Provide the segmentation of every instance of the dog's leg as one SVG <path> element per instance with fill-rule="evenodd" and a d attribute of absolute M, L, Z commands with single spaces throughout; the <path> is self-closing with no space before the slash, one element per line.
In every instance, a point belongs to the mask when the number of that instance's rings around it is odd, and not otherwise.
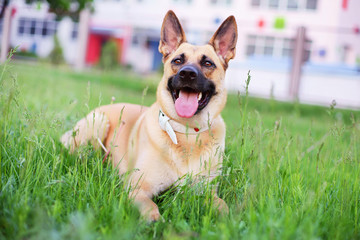
<path fill-rule="evenodd" d="M 208 174 L 207 175 L 203 175 L 207 180 L 210 184 L 214 179 L 214 177 L 220 175 L 220 169 L 222 168 L 223 154 L 223 150 L 222 152 L 223 147 L 221 147 L 214 153 L 207 153 L 203 155 L 203 159 L 209 159 L 205 165 L 204 163 L 204 166 L 208 165 L 208 169 L 205 167 L 203 171 Z M 213 204 L 217 209 L 221 215 L 225 215 L 229 213 L 229 209 L 225 201 L 219 197 L 217 193 L 218 185 L 219 184 L 216 184 L 211 186 Z"/>
<path fill-rule="evenodd" d="M 218 196 L 216 188 L 214 190 L 213 188 L 212 194 L 213 198 L 213 202 L 215 206 L 218 210 L 221 215 L 224 215 L 229 213 L 229 209 L 225 201 Z"/>
<path fill-rule="evenodd" d="M 165 166 L 163 161 L 156 160 L 161 158 L 161 156 L 154 155 L 149 148 L 146 149 L 149 151 L 142 151 L 141 155 L 142 154 L 148 157 L 151 156 L 152 161 L 149 161 L 148 158 L 139 157 L 137 161 L 143 164 L 135 165 L 134 170 L 126 181 L 128 182 L 130 188 L 130 192 L 129 196 L 134 202 L 137 206 L 140 212 L 144 219 L 150 222 L 153 221 L 158 221 L 161 217 L 158 207 L 152 200 L 152 198 L 169 187 L 175 180 L 168 175 L 171 171 L 171 169 Z M 160 168 L 161 165 L 164 168 Z M 146 163 L 143 161 L 147 161 Z"/>
<path fill-rule="evenodd" d="M 144 190 L 140 188 L 130 193 L 130 195 L 134 200 L 135 204 L 137 205 L 142 216 L 146 218 L 147 221 L 151 222 L 158 221 L 160 218 L 160 213 L 157 205 L 153 202 L 151 198 L 153 197 L 152 194 L 151 194 Z"/>
<path fill-rule="evenodd" d="M 109 121 L 105 114 L 96 111 L 92 111 L 94 112 L 89 113 L 86 117 L 77 122 L 77 123 L 73 129 L 65 133 L 60 139 L 64 146 L 72 152 L 81 145 L 85 145 L 90 142 L 94 147 L 96 149 L 100 147 L 99 141 L 103 143 L 108 133 L 109 127 Z"/>
<path fill-rule="evenodd" d="M 147 221 L 152 222 L 159 220 L 160 216 L 160 213 L 157 205 L 151 200 L 154 195 L 153 191 L 151 188 L 152 185 L 148 183 L 144 177 L 144 174 L 139 171 L 133 173 L 129 180 L 130 193 L 129 195 L 131 199 L 133 199 L 135 204 L 138 208 L 141 214 Z"/>

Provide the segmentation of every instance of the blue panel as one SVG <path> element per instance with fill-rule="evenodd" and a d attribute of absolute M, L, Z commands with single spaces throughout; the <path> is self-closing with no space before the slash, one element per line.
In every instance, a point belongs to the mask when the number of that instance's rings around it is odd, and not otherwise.
<path fill-rule="evenodd" d="M 159 40 L 149 40 L 149 44 L 150 48 L 153 52 L 153 59 L 152 66 L 152 70 L 155 71 L 159 70 L 162 64 L 162 55 L 158 50 Z"/>

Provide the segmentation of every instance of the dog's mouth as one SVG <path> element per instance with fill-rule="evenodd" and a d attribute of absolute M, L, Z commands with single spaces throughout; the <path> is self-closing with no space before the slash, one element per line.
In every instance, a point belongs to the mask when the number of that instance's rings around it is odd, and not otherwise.
<path fill-rule="evenodd" d="M 196 66 L 190 65 L 185 65 L 181 67 L 177 73 L 168 79 L 168 89 L 172 97 L 175 104 L 175 109 L 178 115 L 183 118 L 190 118 L 198 113 L 208 105 L 212 97 L 215 93 L 215 86 L 214 82 L 204 76 L 204 75 Z"/>
<path fill-rule="evenodd" d="M 182 87 L 184 88 L 174 89 L 169 83 L 169 89 L 175 104 L 175 109 L 177 113 L 180 117 L 186 118 L 190 118 L 199 112 L 206 107 L 214 93 L 214 91 L 212 88 L 208 90 L 204 91 L 200 91 L 189 87 Z"/>

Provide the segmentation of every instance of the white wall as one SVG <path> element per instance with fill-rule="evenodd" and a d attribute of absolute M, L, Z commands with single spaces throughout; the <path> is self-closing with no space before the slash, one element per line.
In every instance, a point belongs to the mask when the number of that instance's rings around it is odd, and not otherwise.
<path fill-rule="evenodd" d="M 64 58 L 67 63 L 74 64 L 76 60 L 78 51 L 78 38 L 72 39 L 72 31 L 74 24 L 73 22 L 69 17 L 62 19 L 62 21 L 58 23 L 57 35 L 60 43 L 63 48 L 63 52 Z"/>
<path fill-rule="evenodd" d="M 354 75 L 322 74 L 311 73 L 304 71 L 301 80 L 299 91 L 299 101 L 302 103 L 307 103 L 328 106 L 331 104 L 332 100 L 336 101 L 338 107 L 360 109 L 360 80 L 358 76 Z M 226 76 L 226 87 L 231 92 L 239 92 L 244 93 L 245 89 L 245 81 L 247 78 L 248 71 L 250 70 L 251 79 L 249 87 L 249 95 L 254 96 L 268 98 L 273 97 L 278 100 L 292 100 L 288 98 L 289 76 L 287 72 L 272 70 L 260 70 L 256 68 L 251 68 L 251 66 L 237 66 L 229 69 Z"/>
<path fill-rule="evenodd" d="M 12 47 L 19 46 L 20 51 L 30 51 L 33 44 L 36 43 L 36 54 L 40 57 L 44 58 L 48 56 L 52 50 L 54 46 L 54 35 L 49 36 L 33 35 L 34 36 L 24 35 L 20 36 L 18 33 L 19 21 L 20 18 L 26 18 L 31 19 L 33 18 L 41 20 L 55 20 L 55 15 L 48 12 L 48 6 L 45 2 L 39 5 L 35 4 L 31 5 L 26 4 L 21 0 L 16 0 L 11 2 L 12 6 L 16 9 L 16 13 L 12 19 L 10 42 Z M 68 18 L 64 18 L 58 25 L 57 31 L 57 35 L 62 46 L 65 60 L 69 63 L 73 63 L 76 57 L 76 50 L 77 40 L 71 38 L 72 31 L 73 27 L 73 22 Z"/>
<path fill-rule="evenodd" d="M 53 47 L 53 36 L 47 36 L 46 37 L 40 36 L 18 36 L 18 30 L 19 18 L 24 17 L 28 18 L 51 19 L 55 18 L 53 14 L 48 13 L 46 4 L 42 4 L 40 8 L 36 8 L 28 5 L 19 0 L 18 1 L 14 1 L 12 6 L 16 7 L 16 13 L 12 19 L 11 26 L 11 30 L 10 43 L 12 47 L 19 46 L 19 50 L 29 50 L 34 43 L 36 44 L 36 53 L 41 57 L 46 57 L 51 51 Z"/>
<path fill-rule="evenodd" d="M 360 28 L 360 0 L 355 1 L 353 0 L 348 2 L 348 9 L 340 11 L 339 20 L 339 26 L 344 28 L 344 32 L 337 35 L 337 42 L 336 44 L 340 47 L 346 45 L 350 46 L 345 62 L 353 65 L 356 60 L 356 58 L 360 58 L 360 34 L 355 34 L 353 30 L 356 27 Z"/>
<path fill-rule="evenodd" d="M 215 23 L 216 18 L 223 20 L 230 15 L 235 15 L 239 28 L 239 37 L 236 61 L 245 61 L 246 36 L 250 34 L 261 34 L 282 37 L 291 37 L 295 35 L 295 29 L 302 24 L 308 28 L 308 35 L 313 41 L 312 48 L 314 52 L 311 59 L 316 63 L 340 63 L 339 47 L 346 44 L 351 46 L 348 58 L 346 62 L 351 65 L 355 65 L 355 57 L 360 54 L 359 35 L 341 33 L 336 30 L 340 27 L 347 27 L 360 26 L 360 18 L 358 14 L 360 10 L 360 1 L 354 0 L 349 0 L 349 8 L 344 12 L 342 8 L 342 0 L 318 0 L 318 7 L 316 11 L 308 10 L 290 11 L 285 9 L 281 10 L 274 10 L 267 8 L 255 8 L 251 6 L 251 0 L 233 0 L 231 5 L 221 4 L 214 5 L 208 0 L 193 0 L 189 5 L 187 0 L 141 0 L 123 0 L 119 1 L 111 0 L 95 0 L 95 11 L 92 16 L 91 25 L 118 27 L 129 26 L 136 28 L 160 29 L 163 17 L 170 8 L 177 14 L 181 21 L 190 41 L 201 43 L 206 42 L 211 35 L 217 28 L 219 24 Z M 35 3 L 33 8 L 25 4 L 23 0 L 16 0 L 11 3 L 19 8 L 13 22 L 12 45 L 20 45 L 28 49 L 35 41 L 41 46 L 38 51 L 39 56 L 45 56 L 51 51 L 53 44 L 51 37 L 44 38 L 40 36 L 35 38 L 31 37 L 17 37 L 17 21 L 20 16 L 51 18 L 54 16 L 48 13 L 46 4 L 42 2 L 40 10 Z M 68 61 L 73 62 L 71 55 L 75 46 L 71 37 L 66 38 L 59 35 L 65 51 L 65 56 Z M 276 17 L 284 17 L 286 21 L 286 28 L 282 30 L 273 29 L 273 23 Z M 67 35 L 66 30 L 70 32 L 70 24 L 60 24 L 61 35 Z M 264 19 L 265 26 L 260 32 L 256 24 L 259 19 Z M 327 53 L 325 57 L 321 57 L 317 54 L 320 49 L 325 49 Z"/>

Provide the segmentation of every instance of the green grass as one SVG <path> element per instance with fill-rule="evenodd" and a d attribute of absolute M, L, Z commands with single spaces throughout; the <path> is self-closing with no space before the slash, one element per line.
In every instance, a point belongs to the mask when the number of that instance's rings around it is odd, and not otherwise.
<path fill-rule="evenodd" d="M 229 204 L 230 214 L 224 217 L 218 216 L 212 205 L 209 186 L 190 186 L 190 178 L 181 186 L 169 190 L 155 199 L 159 206 L 164 221 L 149 224 L 141 220 L 138 212 L 128 199 L 128 194 L 124 189 L 124 182 L 110 165 L 102 163 L 103 153 L 86 147 L 78 155 L 70 155 L 59 143 L 59 137 L 90 110 L 101 104 L 110 104 L 112 95 L 116 98 L 115 102 L 128 102 L 149 105 L 155 100 L 155 93 L 158 76 L 145 79 L 124 71 L 104 72 L 93 70 L 82 73 L 76 73 L 65 67 L 56 68 L 43 64 L 33 64 L 12 63 L 0 68 L 6 73 L 0 78 L 0 190 L 0 239 L 148 239 L 152 238 L 179 239 L 360 239 L 359 214 L 360 194 L 360 131 L 360 112 L 301 105 L 230 95 L 223 116 L 227 125 L 226 153 L 222 175 L 215 180 L 219 185 L 219 195 Z M 245 82 L 247 76 L 239 76 L 239 81 Z M 147 95 L 142 93 L 147 86 Z"/>

